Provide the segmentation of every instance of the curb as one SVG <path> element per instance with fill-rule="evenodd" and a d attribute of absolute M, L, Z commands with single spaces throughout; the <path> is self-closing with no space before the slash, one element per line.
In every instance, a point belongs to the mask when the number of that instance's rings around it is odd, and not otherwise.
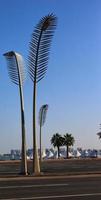
<path fill-rule="evenodd" d="M 68 178 L 73 177 L 90 177 L 95 176 L 100 177 L 101 175 L 101 171 L 97 172 L 99 171 L 94 171 L 96 172 L 75 172 L 69 173 L 71 172 L 67 173 L 69 172 L 65 173 L 42 173 L 38 175 L 22 175 L 16 174 L 10 175 L 12 174 L 4 175 L 0 175 L 0 181 L 4 179 L 4 180 L 6 179 L 10 180 L 11 178 L 12 180 L 16 179 L 20 180 L 18 179 L 32 179 L 37 178 L 39 179 L 44 178 L 44 179 L 56 177 L 54 178 L 63 177 L 63 178 L 67 177 L 65 178 L 70 177 Z"/>

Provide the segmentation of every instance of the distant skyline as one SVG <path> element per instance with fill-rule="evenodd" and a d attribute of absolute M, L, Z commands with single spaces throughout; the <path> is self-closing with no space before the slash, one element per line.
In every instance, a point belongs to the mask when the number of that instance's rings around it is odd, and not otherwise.
<path fill-rule="evenodd" d="M 0 35 L 0 103 L 0 153 L 6 153 L 10 151 L 10 149 L 21 149 L 21 144 L 20 113 L 20 109 L 18 89 L 11 81 L 8 75 L 7 66 L 6 62 L 3 56 L 5 52 L 13 50 L 21 54 L 24 58 L 26 70 L 27 72 L 27 62 L 29 47 L 32 32 L 40 19 L 42 17 L 50 13 L 54 13 L 58 18 L 58 24 L 52 42 L 47 72 L 45 78 L 38 85 L 38 92 L 37 97 L 38 101 L 37 110 L 37 118 L 40 107 L 44 104 L 48 104 L 49 106 L 46 122 L 42 129 L 42 143 L 43 147 L 51 147 L 50 140 L 53 134 L 58 132 L 63 135 L 67 132 L 71 133 L 75 139 L 75 143 L 74 147 L 90 148 L 101 149 L 101 142 L 96 134 L 99 130 L 99 125 L 101 122 L 101 0 L 56 0 L 52 1 L 48 0 L 4 0 L 0 0 L 0 28 L 1 26 Z M 32 148 L 32 101 L 33 85 L 27 73 L 26 81 L 24 87 L 25 112 L 26 124 L 26 128 L 27 148 Z"/>

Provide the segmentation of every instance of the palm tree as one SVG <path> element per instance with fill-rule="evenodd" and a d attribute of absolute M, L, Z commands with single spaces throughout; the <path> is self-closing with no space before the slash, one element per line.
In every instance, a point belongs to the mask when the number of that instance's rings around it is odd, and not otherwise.
<path fill-rule="evenodd" d="M 101 131 L 96 134 L 100 137 L 98 138 L 101 139 Z"/>
<path fill-rule="evenodd" d="M 67 159 L 69 156 L 69 146 L 73 146 L 74 142 L 75 142 L 74 137 L 70 134 L 66 133 L 64 136 L 64 145 L 66 146 L 67 150 Z"/>
<path fill-rule="evenodd" d="M 39 112 L 39 119 L 40 133 L 40 165 L 41 163 L 42 158 L 41 147 L 41 138 L 42 126 L 44 125 L 46 118 L 46 116 L 48 108 L 48 104 L 44 104 L 46 105 L 42 105 Z"/>
<path fill-rule="evenodd" d="M 21 55 L 13 51 L 11 51 L 4 54 L 4 55 L 7 61 L 8 67 L 8 71 L 11 79 L 13 83 L 14 83 L 19 86 L 20 99 L 21 111 L 21 117 L 22 139 L 22 152 L 21 156 L 22 154 L 21 165 L 21 174 L 23 174 L 27 175 L 27 164 L 26 151 L 26 147 L 25 130 L 25 124 L 24 107 L 23 90 L 23 84 L 25 77 L 24 70 L 24 66 L 23 59 Z"/>
<path fill-rule="evenodd" d="M 40 173 L 40 169 L 38 155 L 37 147 L 36 134 L 36 95 L 37 83 L 42 79 L 43 79 L 47 69 L 47 67 L 49 55 L 50 46 L 52 38 L 56 24 L 57 19 L 55 15 L 51 14 L 49 14 L 41 19 L 37 25 L 34 32 L 33 31 L 30 44 L 29 57 L 29 73 L 30 77 L 33 82 L 34 85 L 33 90 L 33 170 L 34 174 L 38 174 Z"/>
<path fill-rule="evenodd" d="M 58 159 L 60 155 L 59 153 L 59 149 L 61 145 L 62 147 L 64 143 L 64 138 L 59 134 L 57 133 L 53 135 L 51 139 L 51 145 L 52 143 L 54 147 L 57 147 L 58 153 Z"/>

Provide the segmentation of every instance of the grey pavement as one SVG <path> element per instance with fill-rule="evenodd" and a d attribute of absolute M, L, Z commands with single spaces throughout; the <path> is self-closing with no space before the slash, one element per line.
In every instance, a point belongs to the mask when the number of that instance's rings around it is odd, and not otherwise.
<path fill-rule="evenodd" d="M 101 174 L 101 159 L 70 159 L 68 160 L 51 160 L 43 161 L 41 164 L 41 172 L 42 172 L 41 176 L 49 176 L 53 175 L 57 176 L 62 175 L 71 175 L 94 174 Z M 15 176 L 19 176 L 20 170 L 20 161 L 8 161 L 10 162 L 5 161 L 1 162 L 0 160 L 0 177 L 6 177 Z M 32 161 L 28 161 L 28 174 L 31 176 L 33 172 L 32 167 Z"/>

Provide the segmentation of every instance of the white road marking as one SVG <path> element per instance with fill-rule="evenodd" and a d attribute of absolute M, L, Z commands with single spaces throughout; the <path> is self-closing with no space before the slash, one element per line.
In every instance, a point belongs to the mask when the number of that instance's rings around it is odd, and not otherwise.
<path fill-rule="evenodd" d="M 95 196 L 101 196 L 101 193 L 89 193 L 87 194 L 76 194 L 62 195 L 58 195 L 54 196 L 56 195 L 52 196 L 42 196 L 38 197 L 32 196 L 34 197 L 28 197 L 16 198 L 4 199 L 0 199 L 3 200 L 30 200 L 34 199 L 32 200 L 43 199 L 48 199 L 61 198 L 59 199 L 64 198 L 77 197 L 82 197 Z"/>
<path fill-rule="evenodd" d="M 67 184 L 64 183 L 62 184 L 45 184 L 31 185 L 25 185 L 11 186 L 1 186 L 0 189 L 10 189 L 23 188 L 29 188 L 42 187 L 53 187 L 62 186 L 66 186 L 70 185 L 66 183 Z"/>

